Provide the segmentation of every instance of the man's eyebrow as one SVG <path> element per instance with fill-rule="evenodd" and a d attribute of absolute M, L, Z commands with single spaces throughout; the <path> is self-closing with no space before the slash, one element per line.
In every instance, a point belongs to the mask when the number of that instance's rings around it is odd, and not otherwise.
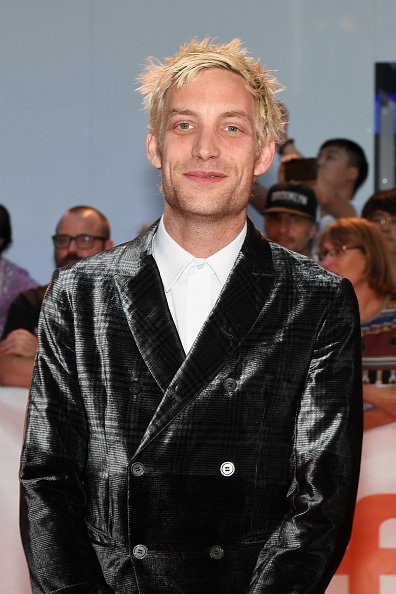
<path fill-rule="evenodd" d="M 168 119 L 174 116 L 180 115 L 189 116 L 195 116 L 199 115 L 195 112 L 191 110 L 182 108 L 174 108 L 169 111 L 168 115 Z"/>
<path fill-rule="evenodd" d="M 231 110 L 229 111 L 223 112 L 218 116 L 222 118 L 233 117 L 237 117 L 241 119 L 247 120 L 251 120 L 247 113 L 241 110 Z M 168 115 L 168 119 L 174 116 L 182 115 L 187 116 L 198 116 L 199 114 L 195 111 L 183 108 L 174 108 L 169 111 Z"/>
<path fill-rule="evenodd" d="M 230 110 L 232 111 L 228 111 L 221 114 L 221 117 L 237 117 L 245 120 L 249 120 L 250 121 L 251 119 L 246 112 L 239 110 Z"/>

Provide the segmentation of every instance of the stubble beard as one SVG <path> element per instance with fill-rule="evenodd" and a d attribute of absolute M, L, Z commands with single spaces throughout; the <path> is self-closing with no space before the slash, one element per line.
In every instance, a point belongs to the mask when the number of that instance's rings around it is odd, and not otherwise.
<path fill-rule="evenodd" d="M 55 257 L 56 267 L 62 267 L 71 264 L 73 264 L 77 262 L 82 259 L 81 257 L 76 254 L 72 253 L 70 253 L 65 256 L 61 257 Z"/>
<path fill-rule="evenodd" d="M 228 218 L 231 218 L 246 209 L 252 191 L 253 179 L 249 186 L 246 182 L 238 187 L 210 188 L 205 192 L 205 187 L 197 188 L 195 193 L 193 189 L 182 187 L 182 184 L 175 184 L 165 176 L 162 176 L 161 190 L 163 194 L 168 208 L 187 220 L 198 219 L 196 218 L 214 221 L 223 221 Z M 243 194 L 246 194 L 246 200 L 242 203 L 241 198 Z M 213 169 L 217 169 L 214 165 Z M 228 173 L 222 169 L 226 174 Z"/>

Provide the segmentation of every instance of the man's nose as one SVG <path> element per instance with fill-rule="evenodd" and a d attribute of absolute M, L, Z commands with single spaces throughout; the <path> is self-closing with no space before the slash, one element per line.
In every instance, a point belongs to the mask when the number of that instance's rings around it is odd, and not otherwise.
<path fill-rule="evenodd" d="M 282 219 L 279 224 L 279 229 L 283 232 L 288 232 L 290 228 L 290 221 L 288 220 Z"/>
<path fill-rule="evenodd" d="M 194 143 L 192 153 L 194 157 L 201 159 L 204 161 L 214 158 L 218 158 L 220 154 L 219 139 L 216 131 L 208 127 L 205 127 L 197 132 Z"/>
<path fill-rule="evenodd" d="M 391 230 L 391 222 L 388 220 L 384 219 L 381 223 L 380 225 L 377 225 L 381 231 L 385 234 L 389 234 L 389 233 Z"/>
<path fill-rule="evenodd" d="M 72 252 L 78 251 L 78 248 L 76 240 L 73 236 L 72 238 L 71 236 L 69 244 L 67 248 L 68 253 L 74 251 Z"/>

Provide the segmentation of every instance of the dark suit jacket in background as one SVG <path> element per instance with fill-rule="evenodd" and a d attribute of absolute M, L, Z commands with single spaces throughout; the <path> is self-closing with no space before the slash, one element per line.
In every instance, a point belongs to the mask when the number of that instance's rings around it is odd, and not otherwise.
<path fill-rule="evenodd" d="M 40 322 L 40 343 L 31 392 L 21 470 L 21 529 L 32 578 L 33 592 L 160 594 L 171 593 L 200 594 L 318 594 L 324 591 L 341 558 L 349 538 L 357 486 L 361 440 L 360 328 L 355 295 L 349 282 L 327 272 L 312 261 L 266 241 L 249 222 L 247 237 L 226 285 L 187 358 L 171 317 L 151 246 L 153 230 L 131 242 L 55 272 L 43 306 Z"/>

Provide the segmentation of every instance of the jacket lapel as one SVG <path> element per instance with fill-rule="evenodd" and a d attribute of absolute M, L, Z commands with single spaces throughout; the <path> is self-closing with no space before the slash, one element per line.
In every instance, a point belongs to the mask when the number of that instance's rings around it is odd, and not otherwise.
<path fill-rule="evenodd" d="M 166 427 L 213 379 L 220 371 L 232 353 L 246 337 L 263 308 L 273 285 L 274 276 L 273 272 L 271 250 L 268 244 L 249 220 L 247 236 L 237 260 L 217 302 L 188 355 L 183 361 L 171 380 L 163 397 L 137 451 L 136 455 Z M 171 377 L 172 370 L 166 377 Z M 155 351 L 157 357 L 160 349 Z"/>
<path fill-rule="evenodd" d="M 161 390 L 165 392 L 186 357 L 178 334 L 168 307 L 159 272 L 151 253 L 151 240 L 154 233 L 150 232 L 146 239 L 148 239 L 146 246 L 142 252 L 140 262 L 135 272 L 131 273 L 127 266 L 124 273 L 115 275 L 115 279 L 124 311 L 131 331 L 138 349 L 145 363 Z"/>

